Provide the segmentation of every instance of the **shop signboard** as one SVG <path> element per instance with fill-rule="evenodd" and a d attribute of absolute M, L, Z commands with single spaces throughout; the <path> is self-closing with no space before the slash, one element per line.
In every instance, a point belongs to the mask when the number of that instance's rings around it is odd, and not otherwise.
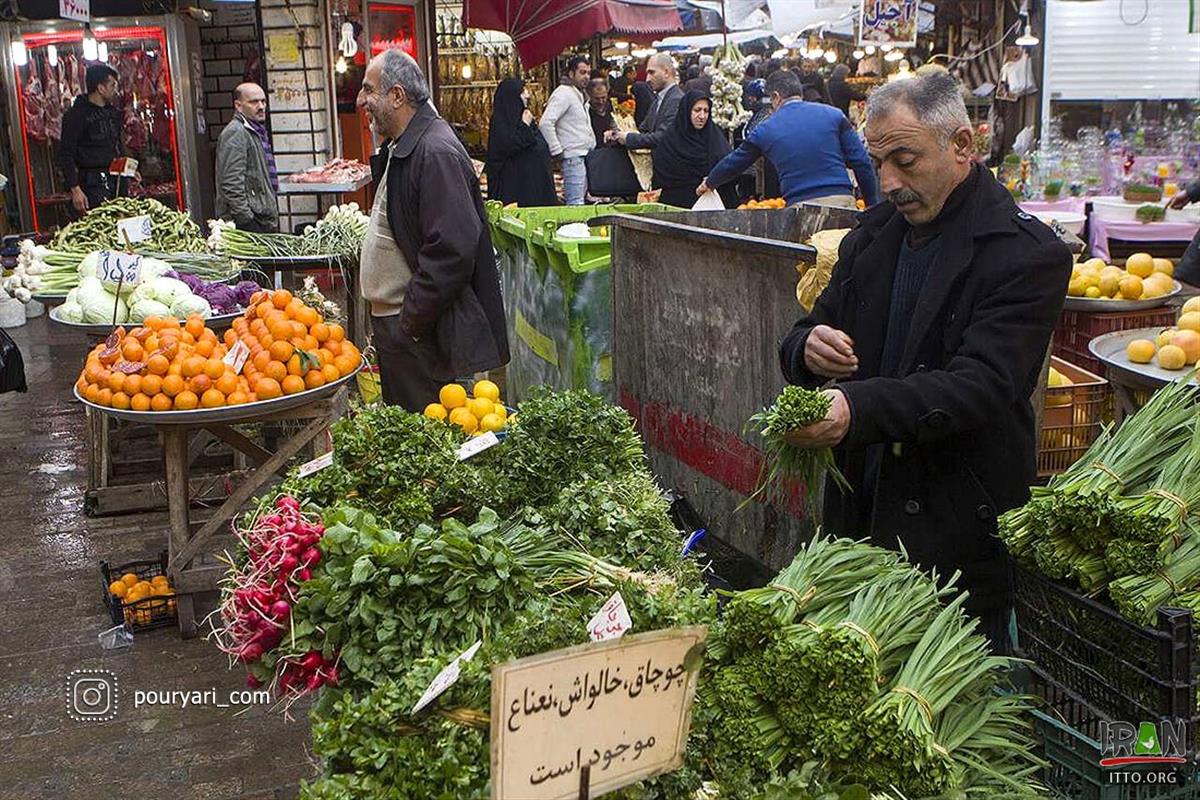
<path fill-rule="evenodd" d="M 860 18 L 858 44 L 863 45 L 911 47 L 916 45 L 919 13 L 918 0 L 863 0 Z"/>
<path fill-rule="evenodd" d="M 86 22 L 90 22 L 90 0 L 59 0 L 59 16 L 64 19 Z"/>
<path fill-rule="evenodd" d="M 682 766 L 707 627 L 697 626 L 625 636 L 537 655 L 492 667 L 491 726 L 492 800 L 575 800 L 584 784 L 592 798 Z"/>

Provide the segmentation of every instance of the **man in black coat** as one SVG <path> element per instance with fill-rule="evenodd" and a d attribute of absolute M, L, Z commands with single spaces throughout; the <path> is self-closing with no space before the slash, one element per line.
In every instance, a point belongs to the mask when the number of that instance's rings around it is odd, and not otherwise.
<path fill-rule="evenodd" d="M 664 52 L 649 58 L 647 65 L 647 82 L 655 94 L 655 98 L 646 117 L 640 122 L 638 132 L 610 131 L 605 136 L 605 143 L 616 142 L 632 150 L 643 149 L 654 149 L 668 134 L 673 125 L 677 110 L 684 93 L 678 82 L 677 68 L 672 57 Z"/>
<path fill-rule="evenodd" d="M 454 133 L 429 102 L 429 88 L 417 62 L 402 51 L 394 48 L 377 55 L 367 66 L 358 99 L 377 135 L 386 139 L 371 164 L 377 190 L 360 262 L 361 292 L 371 306 L 373 342 L 378 353 L 384 400 L 417 412 L 436 400 L 441 384 L 506 364 L 509 356 L 499 278 L 477 179 L 471 161 Z"/>
<path fill-rule="evenodd" d="M 1004 549 L 996 536 L 996 516 L 1025 502 L 1035 471 L 1036 442 L 1031 401 L 1071 272 L 1071 254 L 1046 226 L 1018 209 L 1003 186 L 973 160 L 973 132 L 954 77 L 937 74 L 889 84 L 870 95 L 866 139 L 888 201 L 871 208 L 843 241 L 831 281 L 811 311 L 784 339 L 780 352 L 783 372 L 790 382 L 813 388 L 837 382 L 828 392 L 833 404 L 826 420 L 788 435 L 800 447 L 835 446 L 837 462 L 854 489 L 844 494 L 831 486 L 824 500 L 824 530 L 841 536 L 868 537 L 884 547 L 904 546 L 912 560 L 946 577 L 961 570 L 960 588 L 970 591 L 969 610 L 983 618 L 983 629 L 999 649 L 1006 646 L 1010 593 Z"/>

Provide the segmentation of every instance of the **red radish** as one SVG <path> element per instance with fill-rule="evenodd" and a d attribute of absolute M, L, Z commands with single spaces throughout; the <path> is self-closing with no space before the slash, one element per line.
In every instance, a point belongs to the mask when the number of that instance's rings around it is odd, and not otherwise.
<path fill-rule="evenodd" d="M 284 571 L 289 573 L 295 570 L 299 565 L 299 560 L 294 555 L 288 554 L 282 559 L 280 567 Z"/>
<path fill-rule="evenodd" d="M 293 573 L 298 581 L 303 582 L 310 580 L 311 576 L 311 571 L 307 568 L 302 568 Z"/>
<path fill-rule="evenodd" d="M 306 689 L 309 691 L 315 691 L 321 687 L 324 682 L 322 678 L 319 674 L 314 673 L 307 678 L 306 685 Z"/>
<path fill-rule="evenodd" d="M 275 618 L 280 619 L 288 617 L 290 613 L 290 604 L 286 601 L 282 600 L 278 600 L 271 605 L 271 613 Z"/>
<path fill-rule="evenodd" d="M 316 565 L 320 562 L 321 554 L 319 550 L 314 547 L 311 547 L 304 551 L 301 557 L 301 561 L 307 566 L 311 567 Z"/>
<path fill-rule="evenodd" d="M 300 662 L 301 667 L 309 671 L 317 670 L 323 664 L 323 660 L 320 652 L 314 650 L 305 655 Z"/>
<path fill-rule="evenodd" d="M 246 679 L 246 684 L 248 688 L 253 689 L 261 688 L 263 684 L 261 680 L 256 677 L 252 674 L 247 674 Z"/>
<path fill-rule="evenodd" d="M 339 681 L 340 675 L 339 670 L 337 666 L 334 666 L 325 671 L 327 684 L 337 685 Z"/>

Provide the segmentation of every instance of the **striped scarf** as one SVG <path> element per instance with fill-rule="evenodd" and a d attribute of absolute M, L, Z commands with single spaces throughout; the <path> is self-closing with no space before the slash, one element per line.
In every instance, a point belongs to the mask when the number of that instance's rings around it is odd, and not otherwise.
<path fill-rule="evenodd" d="M 264 124 L 246 118 L 246 122 L 250 128 L 257 136 L 263 148 L 271 184 L 275 193 L 278 194 L 279 186 L 278 174 L 276 160 L 270 142 L 270 138 Z"/>

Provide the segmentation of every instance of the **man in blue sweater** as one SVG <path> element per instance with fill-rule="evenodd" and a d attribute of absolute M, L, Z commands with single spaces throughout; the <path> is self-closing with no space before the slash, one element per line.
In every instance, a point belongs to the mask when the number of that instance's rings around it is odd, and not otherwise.
<path fill-rule="evenodd" d="M 806 202 L 855 208 L 853 186 L 847 173 L 847 167 L 853 170 L 867 207 L 874 205 L 879 199 L 876 175 L 862 142 L 844 114 L 832 106 L 802 100 L 803 87 L 799 76 L 790 71 L 780 70 L 766 78 L 766 91 L 775 112 L 754 129 L 744 142 L 715 166 L 697 189 L 698 195 L 736 179 L 761 156 L 765 156 L 778 172 L 782 191 L 789 205 Z"/>

